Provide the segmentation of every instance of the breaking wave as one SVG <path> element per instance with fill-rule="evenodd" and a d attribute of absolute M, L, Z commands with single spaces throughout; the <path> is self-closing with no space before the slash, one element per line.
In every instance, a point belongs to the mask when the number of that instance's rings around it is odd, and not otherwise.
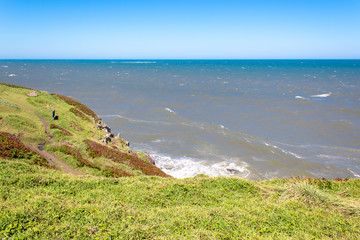
<path fill-rule="evenodd" d="M 179 158 L 175 158 L 168 156 L 162 155 L 154 152 L 149 154 L 154 160 L 157 166 L 161 169 L 166 173 L 174 177 L 179 178 L 186 178 L 193 177 L 199 174 L 204 174 L 211 177 L 222 176 L 234 176 L 238 177 L 247 178 L 250 174 L 250 170 L 248 169 L 248 165 L 244 162 L 232 161 L 231 159 L 228 161 L 223 161 L 214 163 L 210 163 L 206 161 L 202 161 L 193 159 L 188 157 Z"/>
<path fill-rule="evenodd" d="M 355 172 L 352 170 L 348 168 L 348 169 L 355 177 L 360 178 L 360 174 Z"/>
<path fill-rule="evenodd" d="M 165 110 L 171 113 L 175 113 L 176 112 L 171 109 L 169 108 L 164 108 Z"/>
<path fill-rule="evenodd" d="M 331 94 L 331 92 L 324 94 L 313 95 L 310 97 L 322 98 L 329 97 Z"/>

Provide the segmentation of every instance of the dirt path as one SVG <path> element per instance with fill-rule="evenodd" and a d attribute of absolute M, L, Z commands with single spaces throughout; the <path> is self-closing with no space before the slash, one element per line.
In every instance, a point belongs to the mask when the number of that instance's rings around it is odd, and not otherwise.
<path fill-rule="evenodd" d="M 74 170 L 69 166 L 65 163 L 58 159 L 57 157 L 43 149 L 43 146 L 48 143 L 53 141 L 56 138 L 50 133 L 49 128 L 49 126 L 45 119 L 37 113 L 35 111 L 35 115 L 40 119 L 44 126 L 46 134 L 47 134 L 50 139 L 48 140 L 43 144 L 38 146 L 39 147 L 35 147 L 31 145 L 29 147 L 33 150 L 37 152 L 42 156 L 51 164 L 55 166 L 56 168 L 61 169 L 65 171 L 74 175 L 82 175 L 82 174 Z"/>
<path fill-rule="evenodd" d="M 55 163 L 56 167 L 59 169 L 63 169 L 65 171 L 74 175 L 83 175 L 78 172 L 74 170 L 69 166 L 60 160 L 55 156 L 45 150 L 38 150 L 39 154 L 40 154 L 51 163 Z M 61 168 L 58 167 L 61 166 Z"/>
<path fill-rule="evenodd" d="M 49 130 L 49 126 L 45 119 L 40 115 L 38 113 L 34 112 L 36 116 L 40 119 L 44 126 L 46 134 L 51 138 L 45 142 L 44 145 L 49 142 L 53 141 L 55 138 L 50 132 Z"/>

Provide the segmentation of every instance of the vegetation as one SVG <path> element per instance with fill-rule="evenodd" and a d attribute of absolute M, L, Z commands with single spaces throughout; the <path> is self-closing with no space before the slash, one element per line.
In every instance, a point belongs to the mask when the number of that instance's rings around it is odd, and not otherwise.
<path fill-rule="evenodd" d="M 133 168 L 141 171 L 147 175 L 153 175 L 165 177 L 169 177 L 168 175 L 155 166 L 150 164 L 149 163 L 142 160 L 135 154 L 134 155 L 122 152 L 118 150 L 107 147 L 93 141 L 87 139 L 85 142 L 86 143 L 88 147 L 89 155 L 92 157 L 97 157 L 104 156 L 107 158 L 111 159 L 116 162 L 123 163 L 129 163 Z"/>
<path fill-rule="evenodd" d="M 243 179 L 218 177 L 213 178 L 202 175 L 186 179 L 176 179 L 170 177 L 148 162 L 145 153 L 134 152 L 126 146 L 124 139 L 114 139 L 107 145 L 101 141 L 106 135 L 105 131 L 97 129 L 94 122 L 84 120 L 69 110 L 73 108 L 90 117 L 94 117 L 75 101 L 37 91 L 37 97 L 27 97 L 28 89 L 0 83 L 0 239 L 213 239 L 360 239 L 360 179 L 309 179 L 297 178 L 262 181 L 252 181 Z M 49 154 L 68 167 L 78 171 L 79 175 L 64 172 L 61 166 L 54 167 L 47 161 Z M 53 120 L 51 113 L 55 108 L 59 120 Z"/>
<path fill-rule="evenodd" d="M 86 166 L 96 169 L 100 170 L 101 169 L 99 165 L 93 163 L 83 158 L 80 152 L 76 149 L 67 145 L 63 145 L 53 150 L 57 150 L 63 153 L 73 156 L 78 162 L 77 161 L 77 166 L 81 167 Z"/>
<path fill-rule="evenodd" d="M 71 112 L 75 114 L 75 115 L 79 117 L 83 120 L 88 121 L 90 121 L 90 119 L 83 113 L 79 110 L 75 108 L 71 108 L 70 111 Z"/>
<path fill-rule="evenodd" d="M 93 117 L 96 121 L 99 119 L 96 113 L 89 108 L 83 104 L 76 101 L 66 96 L 65 96 L 58 94 L 52 94 L 63 100 L 67 103 L 71 105 L 76 107 L 76 108 L 80 110 L 86 114 Z"/>
<path fill-rule="evenodd" d="M 67 130 L 53 123 L 50 125 L 50 129 L 56 129 L 60 130 L 61 134 L 63 134 L 65 136 L 72 136 L 72 133 L 71 133 Z"/>
<path fill-rule="evenodd" d="M 66 239 L 72 238 L 93 239 L 217 239 L 330 239 L 356 239 L 360 238 L 359 179 L 352 179 L 344 181 L 328 180 L 315 181 L 306 179 L 287 179 L 257 182 L 233 178 L 213 178 L 202 176 L 186 179 L 179 179 L 144 176 L 121 178 L 102 178 L 65 175 L 58 171 L 32 166 L 18 160 L 2 160 L 0 164 L 0 238 L 17 238 Z"/>
<path fill-rule="evenodd" d="M 105 138 L 106 132 L 96 128 L 97 126 L 94 121 L 90 121 L 91 117 L 98 119 L 98 116 L 90 109 L 84 105 L 68 97 L 56 94 L 50 94 L 43 92 L 37 91 L 37 96 L 31 97 L 27 95 L 31 89 L 19 87 L 7 84 L 0 84 L 1 102 L 16 109 L 15 113 L 12 108 L 1 108 L 0 119 L 1 123 L 0 127 L 0 131 L 7 132 L 18 135 L 18 142 L 27 145 L 33 149 L 43 149 L 38 153 L 45 158 L 51 158 L 50 153 L 63 163 L 81 174 L 88 175 L 115 177 L 138 175 L 149 175 L 168 176 L 158 168 L 149 163 L 142 153 L 133 153 L 133 156 L 127 153 L 132 151 L 124 144 L 126 141 L 120 138 L 114 139 L 109 145 L 110 147 L 105 146 L 100 140 Z M 92 150 L 97 151 L 98 156 L 92 156 L 89 150 L 89 146 L 84 143 L 85 138 L 96 147 Z M 117 156 L 126 156 L 130 161 L 119 161 L 119 158 L 109 157 L 115 148 Z M 59 116 L 56 121 L 52 115 L 53 111 Z M 56 164 L 56 162 L 48 161 L 52 164 Z M 61 165 L 56 167 L 61 169 Z M 106 150 L 110 153 L 105 154 Z"/>
<path fill-rule="evenodd" d="M 1 85 L 6 86 L 13 88 L 17 88 L 29 90 L 35 90 L 33 89 L 21 86 L 10 84 L 5 83 L 1 83 Z"/>
<path fill-rule="evenodd" d="M 9 133 L 4 132 L 0 132 L 0 156 L 1 158 L 12 159 L 23 159 L 32 164 L 36 164 L 42 166 L 51 168 L 54 167 L 50 165 L 43 157 L 26 146 L 17 138 Z"/>

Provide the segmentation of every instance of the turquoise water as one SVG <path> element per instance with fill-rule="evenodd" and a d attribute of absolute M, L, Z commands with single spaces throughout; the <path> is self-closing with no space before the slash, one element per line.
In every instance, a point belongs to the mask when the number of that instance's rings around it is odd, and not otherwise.
<path fill-rule="evenodd" d="M 134 149 L 147 151 L 164 171 L 176 177 L 190 177 L 200 173 L 212 176 L 237 176 L 252 179 L 298 176 L 331 178 L 338 177 L 360 177 L 360 60 L 203 60 L 170 60 L 137 60 L 21 61 L 0 61 L 0 81 L 71 96 L 94 109 L 113 130 L 129 141 Z"/>

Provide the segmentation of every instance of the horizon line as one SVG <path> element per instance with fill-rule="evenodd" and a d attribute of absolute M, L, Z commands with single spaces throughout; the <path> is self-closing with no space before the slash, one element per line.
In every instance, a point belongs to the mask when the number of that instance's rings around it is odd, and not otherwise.
<path fill-rule="evenodd" d="M 17 60 L 91 60 L 118 60 L 125 61 L 123 60 L 130 61 L 144 60 L 151 61 L 158 61 L 185 60 L 210 60 L 208 61 L 215 60 L 360 60 L 360 58 L 0 58 L 0 61 Z"/>

